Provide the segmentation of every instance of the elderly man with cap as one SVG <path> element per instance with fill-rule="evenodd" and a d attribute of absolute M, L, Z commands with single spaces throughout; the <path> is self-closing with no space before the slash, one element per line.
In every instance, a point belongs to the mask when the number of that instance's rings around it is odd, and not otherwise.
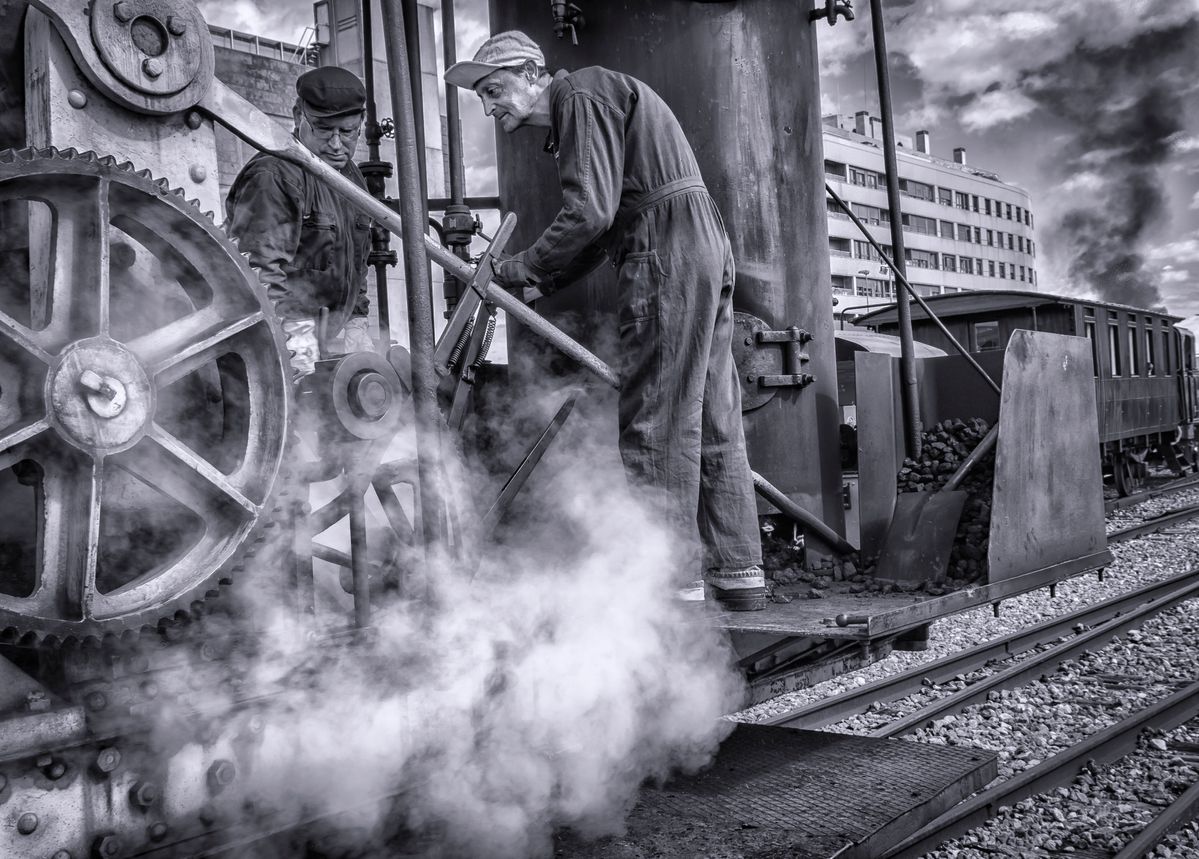
<path fill-rule="evenodd" d="M 370 244 L 371 221 L 323 183 L 296 165 L 267 153 L 258 153 L 243 168 L 231 186 L 226 203 L 228 230 L 256 268 L 285 330 L 292 366 L 299 377 L 312 373 L 319 358 L 318 325 L 323 311 L 328 311 L 327 338 L 343 333 L 345 352 L 373 350 L 367 323 L 366 262 Z M 328 165 L 364 189 L 364 179 L 352 159 L 365 116 L 366 89 L 353 73 L 338 67 L 321 67 L 302 74 L 296 82 L 297 99 L 293 107 L 294 133 L 298 140 Z"/>
<path fill-rule="evenodd" d="M 511 30 L 489 38 L 470 61 L 456 63 L 444 74 L 448 83 L 473 90 L 507 134 L 526 126 L 548 128 L 545 150 L 556 158 L 563 199 L 562 209 L 531 247 L 499 265 L 496 279 L 530 299 L 575 281 L 607 257 L 617 269 L 620 358 L 619 447 L 629 481 L 664 502 L 664 515 L 700 569 L 682 570 L 691 578 L 702 568 L 707 593 L 728 609 L 755 610 L 766 606 L 755 498 L 741 421 L 740 390 L 732 355 L 734 262 L 721 217 L 703 182 L 695 156 L 672 111 L 650 87 L 633 77 L 600 67 L 550 74 L 539 46 L 523 33 Z"/>

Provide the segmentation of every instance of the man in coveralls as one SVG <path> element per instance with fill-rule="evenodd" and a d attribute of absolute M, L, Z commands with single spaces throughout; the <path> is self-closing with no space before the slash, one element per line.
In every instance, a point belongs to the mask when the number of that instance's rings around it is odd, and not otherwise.
<path fill-rule="evenodd" d="M 258 153 L 243 168 L 231 186 L 226 203 L 228 229 L 259 274 L 287 336 L 292 366 L 299 378 L 313 372 L 320 353 L 318 330 L 323 309 L 328 312 L 325 336 L 332 339 L 342 332 L 345 352 L 373 350 L 368 330 L 366 280 L 367 256 L 370 245 L 370 219 L 297 165 L 266 153 Z M 365 116 L 366 89 L 352 72 L 336 67 L 321 67 L 302 74 L 296 82 L 297 99 L 293 107 L 294 133 L 300 142 L 331 167 L 364 189 L 364 179 L 352 159 Z"/>
<path fill-rule="evenodd" d="M 542 50 L 526 34 L 513 30 L 490 37 L 470 61 L 456 63 L 444 75 L 449 83 L 474 90 L 507 134 L 525 126 L 549 128 L 546 148 L 557 160 L 564 206 L 532 247 L 499 264 L 495 275 L 503 287 L 524 291 L 526 301 L 565 285 L 592 269 L 607 255 L 618 268 L 618 308 L 620 347 L 619 448 L 629 481 L 666 499 L 666 517 L 687 546 L 703 541 L 706 591 L 728 609 L 764 609 L 765 592 L 755 500 L 741 420 L 740 391 L 732 356 L 734 261 L 722 220 L 705 186 L 691 148 L 670 108 L 650 87 L 632 77 L 600 67 L 548 74 Z"/>

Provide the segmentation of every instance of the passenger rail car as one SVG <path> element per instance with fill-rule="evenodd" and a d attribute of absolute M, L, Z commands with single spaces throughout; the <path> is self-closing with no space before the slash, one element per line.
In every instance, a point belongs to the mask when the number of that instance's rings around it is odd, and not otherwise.
<path fill-rule="evenodd" d="M 1096 381 L 1096 398 L 1104 472 L 1121 495 L 1132 493 L 1143 483 L 1150 457 L 1157 457 L 1178 474 L 1195 469 L 1195 423 L 1199 416 L 1199 382 L 1195 369 L 1195 335 L 1178 324 L 1181 318 L 1158 311 L 1056 295 L 1018 291 L 973 291 L 926 297 L 926 302 L 956 339 L 976 355 L 1003 351 L 1014 330 L 1023 329 L 1087 337 L 1090 341 Z M 922 307 L 912 305 L 913 336 L 917 341 L 948 351 L 953 347 Z M 898 334 L 898 314 L 894 305 L 857 317 L 856 324 L 884 334 Z"/>

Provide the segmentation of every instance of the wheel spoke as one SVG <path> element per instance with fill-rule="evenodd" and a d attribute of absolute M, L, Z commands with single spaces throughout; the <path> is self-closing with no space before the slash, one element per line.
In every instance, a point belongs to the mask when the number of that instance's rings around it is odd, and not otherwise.
<path fill-rule="evenodd" d="M 104 462 L 101 458 L 82 464 L 80 460 L 53 457 L 42 461 L 44 472 L 42 483 L 42 520 L 43 534 L 41 560 L 37 590 L 25 601 L 26 608 L 40 615 L 67 620 L 83 620 L 92 617 L 92 604 L 96 594 L 96 575 L 104 478 Z"/>
<path fill-rule="evenodd" d="M 6 313 L 0 311 L 0 336 L 4 336 L 43 363 L 49 364 L 52 359 L 50 353 L 42 346 L 41 338 L 38 333 L 21 324 Z"/>
<path fill-rule="evenodd" d="M 110 208 L 108 179 L 91 177 L 90 181 L 74 183 L 59 190 L 51 201 L 55 214 L 53 237 L 50 322 L 43 334 L 52 340 L 56 352 L 71 341 L 108 333 L 110 304 L 109 237 Z"/>
<path fill-rule="evenodd" d="M 234 518 L 242 519 L 260 514 L 261 506 L 247 497 L 245 493 L 210 463 L 161 426 L 153 423 L 145 441 L 126 453 L 114 458 L 116 463 L 146 483 L 192 510 L 209 524 Z"/>
<path fill-rule="evenodd" d="M 22 450 L 28 442 L 48 429 L 50 425 L 47 418 L 43 417 L 30 423 L 14 428 L 7 428 L 0 436 L 0 469 L 7 468 L 23 457 Z"/>
<path fill-rule="evenodd" d="M 228 341 L 265 320 L 265 315 L 262 311 L 232 319 L 224 319 L 217 308 L 207 307 L 129 342 L 128 346 L 141 360 L 161 388 L 185 376 L 229 350 Z"/>

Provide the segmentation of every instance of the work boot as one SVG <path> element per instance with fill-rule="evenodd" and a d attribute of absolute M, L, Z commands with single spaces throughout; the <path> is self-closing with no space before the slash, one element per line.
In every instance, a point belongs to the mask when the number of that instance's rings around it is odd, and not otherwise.
<path fill-rule="evenodd" d="M 674 599 L 677 602 L 692 606 L 703 606 L 705 599 L 705 592 L 704 581 L 701 579 L 689 583 L 676 589 Z"/>
<path fill-rule="evenodd" d="M 733 611 L 755 611 L 765 609 L 767 597 L 764 574 L 761 568 L 756 565 L 745 569 L 735 570 L 713 570 L 705 574 L 706 593 L 723 609 Z"/>

